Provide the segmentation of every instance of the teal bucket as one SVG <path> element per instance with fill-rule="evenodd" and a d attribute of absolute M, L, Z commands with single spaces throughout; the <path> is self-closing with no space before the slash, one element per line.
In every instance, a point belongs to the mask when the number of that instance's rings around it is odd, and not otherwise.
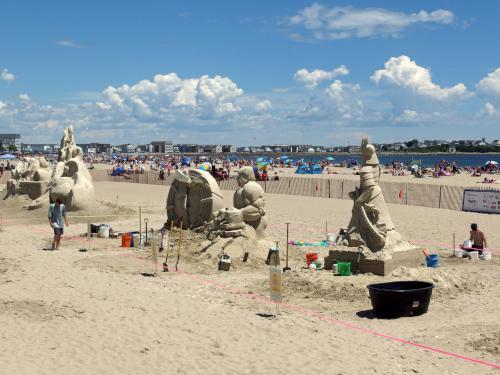
<path fill-rule="evenodd" d="M 433 254 L 426 256 L 426 261 L 427 267 L 438 268 L 439 264 L 439 258 L 437 254 Z"/>

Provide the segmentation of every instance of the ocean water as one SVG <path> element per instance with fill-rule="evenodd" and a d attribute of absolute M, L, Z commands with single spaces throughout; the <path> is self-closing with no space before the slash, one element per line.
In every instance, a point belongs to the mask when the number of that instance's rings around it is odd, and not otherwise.
<path fill-rule="evenodd" d="M 444 160 L 448 162 L 454 162 L 460 167 L 470 166 L 475 167 L 480 166 L 484 166 L 486 162 L 492 160 L 500 163 L 500 154 L 400 154 L 396 155 L 377 155 L 381 164 L 390 164 L 393 162 L 401 162 L 405 164 L 411 164 L 411 161 L 420 160 L 423 167 L 432 167 L 437 163 Z M 295 162 L 301 160 L 305 162 L 311 161 L 316 162 L 323 160 L 328 156 L 324 155 L 315 155 L 299 156 L 287 155 Z M 361 163 L 361 159 L 359 155 L 330 155 L 335 159 L 334 163 L 342 163 L 345 161 L 355 161 L 359 164 Z M 245 157 L 245 159 L 255 159 L 260 156 Z"/>

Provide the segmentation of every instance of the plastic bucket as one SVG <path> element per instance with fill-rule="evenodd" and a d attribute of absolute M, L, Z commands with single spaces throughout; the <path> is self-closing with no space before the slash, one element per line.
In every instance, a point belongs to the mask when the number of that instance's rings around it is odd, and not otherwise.
<path fill-rule="evenodd" d="M 121 247 L 131 247 L 132 240 L 132 236 L 129 234 L 123 234 L 122 237 L 122 243 Z"/>
<path fill-rule="evenodd" d="M 318 260 L 318 253 L 307 253 L 306 256 L 306 261 L 308 267 L 311 263 L 312 263 Z"/>
<path fill-rule="evenodd" d="M 327 241 L 330 242 L 336 242 L 336 239 L 337 235 L 335 234 L 327 234 Z"/>
<path fill-rule="evenodd" d="M 484 260 L 491 260 L 492 255 L 491 252 L 487 251 L 483 251 L 482 258 Z"/>
<path fill-rule="evenodd" d="M 465 240 L 463 243 L 463 247 L 467 248 L 471 248 L 473 245 L 472 241 L 470 240 Z"/>
<path fill-rule="evenodd" d="M 338 274 L 341 276 L 350 276 L 351 274 L 351 263 L 349 262 L 340 262 L 338 263 L 337 264 L 338 270 Z"/>
<path fill-rule="evenodd" d="M 479 252 L 477 251 L 470 251 L 469 253 L 468 251 L 471 260 L 478 260 L 479 258 Z"/>
<path fill-rule="evenodd" d="M 378 317 L 383 318 L 395 318 L 403 316 L 417 316 L 426 313 L 428 310 L 434 284 L 428 282 L 416 281 L 397 281 L 395 282 L 380 283 L 368 285 L 369 292 L 374 314 Z"/>
<path fill-rule="evenodd" d="M 454 254 L 454 256 L 459 258 L 463 258 L 464 252 L 464 250 L 460 249 L 455 249 Z"/>
<path fill-rule="evenodd" d="M 426 261 L 427 267 L 438 268 L 439 262 L 439 258 L 437 254 L 431 254 L 426 257 Z"/>
<path fill-rule="evenodd" d="M 107 226 L 101 226 L 99 229 L 98 233 L 98 237 L 105 238 L 109 238 L 109 234 L 110 228 Z"/>
<path fill-rule="evenodd" d="M 140 239 L 140 235 L 138 233 L 134 233 L 132 236 L 132 242 L 131 247 L 139 247 Z"/>

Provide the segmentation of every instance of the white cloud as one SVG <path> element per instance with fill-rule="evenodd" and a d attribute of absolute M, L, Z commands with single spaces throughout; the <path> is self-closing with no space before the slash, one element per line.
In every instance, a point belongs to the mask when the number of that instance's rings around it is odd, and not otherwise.
<path fill-rule="evenodd" d="M 256 111 L 261 112 L 267 111 L 271 109 L 272 108 L 272 104 L 271 101 L 267 100 L 263 100 L 256 103 L 255 108 Z"/>
<path fill-rule="evenodd" d="M 491 115 L 495 114 L 496 110 L 495 106 L 489 102 L 487 102 L 484 107 L 485 113 Z"/>
<path fill-rule="evenodd" d="M 199 118 L 209 116 L 224 116 L 236 113 L 241 109 L 236 102 L 239 97 L 243 95 L 243 90 L 229 78 L 218 76 L 213 77 L 205 76 L 189 79 L 181 79 L 174 73 L 163 75 L 157 74 L 152 81 L 144 80 L 130 86 L 125 84 L 117 88 L 110 86 L 103 91 L 105 101 L 96 103 L 100 109 L 107 110 L 115 109 L 125 114 L 130 114 L 139 118 L 162 118 L 167 119 L 174 115 L 190 116 Z"/>
<path fill-rule="evenodd" d="M 459 83 L 452 87 L 447 88 L 443 88 L 433 82 L 431 76 L 429 69 L 419 66 L 407 56 L 403 55 L 397 57 L 391 57 L 384 65 L 384 69 L 376 70 L 370 79 L 378 85 L 386 85 L 392 87 L 398 87 L 407 89 L 419 95 L 441 100 L 453 97 L 459 97 L 467 95 L 467 91 L 466 87 L 463 83 Z"/>
<path fill-rule="evenodd" d="M 56 130 L 59 125 L 59 121 L 50 119 L 49 120 L 43 121 L 38 124 L 34 129 L 39 129 Z"/>
<path fill-rule="evenodd" d="M 497 68 L 496 70 L 490 73 L 479 82 L 476 87 L 478 91 L 488 94 L 500 95 L 500 68 Z"/>
<path fill-rule="evenodd" d="M 20 100 L 23 101 L 27 102 L 30 101 L 30 98 L 28 94 L 24 93 L 22 94 L 20 94 L 19 97 Z"/>
<path fill-rule="evenodd" d="M 288 23 L 292 28 L 302 28 L 310 38 L 320 40 L 329 40 L 353 38 L 362 38 L 380 36 L 399 36 L 403 30 L 413 25 L 422 24 L 450 24 L 454 22 L 454 15 L 452 11 L 440 9 L 429 12 L 424 10 L 414 13 L 398 12 L 380 8 L 365 8 L 359 9 L 351 7 L 334 7 L 330 8 L 321 4 L 315 3 L 297 12 L 299 13 L 287 19 Z M 295 40 L 301 40 L 305 37 L 295 30 L 291 34 Z"/>
<path fill-rule="evenodd" d="M 323 81 L 328 81 L 339 76 L 349 75 L 349 71 L 346 66 L 342 65 L 331 71 L 320 70 L 322 69 L 316 69 L 310 72 L 306 69 L 301 69 L 297 71 L 294 75 L 294 79 L 309 88 L 314 88 Z"/>
<path fill-rule="evenodd" d="M 67 48 L 77 48 L 75 49 L 85 48 L 85 46 L 74 42 L 69 40 L 59 40 L 55 42 L 56 45 Z"/>
<path fill-rule="evenodd" d="M 2 73 L 0 74 L 0 78 L 5 81 L 8 82 L 12 82 L 14 79 L 15 81 L 15 75 L 7 70 L 8 69 L 3 69 Z"/>
<path fill-rule="evenodd" d="M 401 115 L 396 117 L 395 120 L 397 122 L 412 122 L 417 121 L 420 115 L 414 110 L 409 109 L 405 109 Z"/>

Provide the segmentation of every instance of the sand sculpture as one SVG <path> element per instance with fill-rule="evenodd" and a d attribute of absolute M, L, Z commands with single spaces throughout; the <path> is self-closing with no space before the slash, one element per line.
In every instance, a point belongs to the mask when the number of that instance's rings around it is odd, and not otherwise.
<path fill-rule="evenodd" d="M 83 161 L 83 150 L 75 144 L 74 138 L 73 127 L 71 126 L 64 130 L 64 134 L 61 140 L 58 161 L 53 172 L 44 195 L 37 199 L 27 207 L 30 209 L 36 209 L 45 205 L 49 202 L 54 202 L 58 197 L 62 200 L 68 210 L 74 211 L 94 208 L 96 203 L 95 198 L 95 192 L 92 178 Z"/>
<path fill-rule="evenodd" d="M 234 193 L 233 200 L 234 209 L 235 208 L 241 211 L 242 218 L 245 223 L 255 229 L 258 238 L 263 238 L 265 235 L 265 230 L 267 227 L 267 221 L 264 208 L 265 205 L 264 192 L 261 186 L 255 182 L 255 175 L 252 168 L 248 166 L 243 166 L 238 172 L 238 178 L 237 178 L 239 189 Z"/>
<path fill-rule="evenodd" d="M 182 224 L 183 229 L 195 229 L 212 222 L 216 216 L 219 210 L 223 208 L 223 197 L 221 192 L 217 183 L 209 172 L 193 169 L 176 170 L 174 177 L 167 199 L 167 220 L 166 227 L 170 227 L 171 223 L 178 228 Z"/>
<path fill-rule="evenodd" d="M 52 170 L 44 157 L 25 157 L 18 162 L 12 174 L 12 178 L 7 181 L 7 195 L 22 195 L 27 194 L 30 199 L 37 199 L 45 192 L 52 173 Z"/>
<path fill-rule="evenodd" d="M 58 163 L 56 164 L 54 172 L 49 185 L 49 197 L 51 202 L 59 198 L 61 199 L 69 210 L 80 210 L 93 208 L 95 205 L 95 193 L 92 178 L 83 161 L 83 150 L 75 144 L 74 137 L 73 127 L 71 126 L 64 130 L 64 135 L 61 140 Z"/>
<path fill-rule="evenodd" d="M 391 245 L 400 240 L 400 235 L 396 232 L 385 202 L 379 183 L 381 170 L 377 156 L 373 145 L 368 144 L 368 138 L 363 138 L 361 145 L 361 157 L 363 162 L 362 167 L 359 172 L 360 178 L 360 187 L 354 191 L 349 193 L 350 198 L 354 200 L 354 206 L 352 212 L 352 216 L 348 228 L 346 237 L 349 245 L 354 247 L 363 246 L 367 246 L 370 250 L 375 252 L 381 250 L 387 245 Z"/>
<path fill-rule="evenodd" d="M 359 171 L 360 179 L 360 186 L 354 191 L 349 193 L 350 198 L 354 201 L 351 218 L 343 241 L 341 241 L 337 249 L 330 252 L 330 257 L 340 261 L 351 261 L 360 272 L 370 272 L 380 275 L 386 275 L 398 266 L 417 266 L 422 260 L 421 250 L 401 238 L 400 234 L 396 231 L 388 210 L 385 201 L 379 182 L 381 175 L 381 170 L 374 146 L 368 143 L 368 138 L 363 138 L 361 146 L 362 167 Z"/>
<path fill-rule="evenodd" d="M 167 221 L 164 227 L 169 228 L 171 224 L 178 228 L 182 222 L 183 229 L 190 229 L 200 237 L 194 237 L 190 244 L 195 254 L 215 260 L 224 255 L 229 255 L 235 265 L 246 261 L 258 262 L 258 259 L 265 259 L 270 243 L 265 237 L 265 230 L 267 226 L 264 208 L 264 193 L 262 187 L 256 183 L 252 168 L 244 166 L 238 173 L 238 182 L 239 188 L 234 194 L 233 201 L 234 207 L 224 208 L 222 194 L 214 178 L 207 172 L 193 169 L 177 170 L 167 198 Z"/>

